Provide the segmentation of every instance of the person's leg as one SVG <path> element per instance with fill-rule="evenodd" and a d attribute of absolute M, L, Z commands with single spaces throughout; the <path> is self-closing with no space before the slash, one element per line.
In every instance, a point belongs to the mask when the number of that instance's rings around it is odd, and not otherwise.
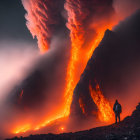
<path fill-rule="evenodd" d="M 115 113 L 115 123 L 117 123 L 117 113 Z"/>
<path fill-rule="evenodd" d="M 119 121 L 120 123 L 120 112 L 118 115 Z"/>

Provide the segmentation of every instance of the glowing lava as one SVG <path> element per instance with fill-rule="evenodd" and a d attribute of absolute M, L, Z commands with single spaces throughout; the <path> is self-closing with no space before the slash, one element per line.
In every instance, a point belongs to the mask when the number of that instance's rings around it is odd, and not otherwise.
<path fill-rule="evenodd" d="M 63 131 L 64 131 L 64 127 L 60 127 L 60 130 Z"/>
<path fill-rule="evenodd" d="M 23 133 L 31 129 L 31 128 L 30 124 L 24 124 L 26 125 L 21 126 L 23 127 L 19 126 L 15 129 L 13 131 L 14 134 Z"/>
<path fill-rule="evenodd" d="M 113 117 L 113 113 L 110 103 L 105 98 L 100 90 L 99 85 L 96 86 L 96 90 L 92 89 L 91 85 L 90 84 L 89 88 L 91 96 L 94 102 L 97 106 L 99 110 L 98 114 L 99 118 L 101 121 L 110 122 L 114 119 L 112 119 Z"/>
<path fill-rule="evenodd" d="M 87 63 L 93 52 L 98 45 L 102 39 L 104 35 L 105 30 L 108 29 L 112 29 L 116 22 L 107 21 L 100 23 L 100 27 L 97 22 L 91 25 L 91 30 L 93 29 L 97 30 L 96 31 L 92 40 L 91 40 L 86 44 L 85 45 L 86 39 L 85 38 L 86 34 L 88 36 L 84 26 L 81 24 L 84 22 L 85 18 L 83 11 L 80 11 L 81 6 L 77 7 L 78 9 L 74 10 L 71 4 L 72 2 L 69 0 L 67 0 L 65 4 L 65 8 L 67 11 L 68 15 L 68 19 L 67 26 L 70 31 L 70 36 L 72 44 L 71 45 L 71 56 L 68 65 L 66 79 L 66 86 L 64 95 L 66 100 L 65 107 L 65 116 L 68 116 L 70 113 L 70 107 L 72 102 L 73 92 L 76 85 L 80 79 L 80 77 L 85 68 Z M 77 18 L 77 13 L 82 17 Z M 78 4 L 81 2 L 74 2 Z"/>

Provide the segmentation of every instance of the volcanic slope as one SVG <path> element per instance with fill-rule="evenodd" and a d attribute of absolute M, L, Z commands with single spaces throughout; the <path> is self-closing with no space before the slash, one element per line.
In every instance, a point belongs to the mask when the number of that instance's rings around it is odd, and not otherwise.
<path fill-rule="evenodd" d="M 56 139 L 63 140 L 89 140 L 93 139 L 98 140 L 135 140 L 133 139 L 138 140 L 140 139 L 140 119 L 140 102 L 138 106 L 137 106 L 135 111 L 133 111 L 132 115 L 127 117 L 121 122 L 120 123 L 107 126 L 90 129 L 91 130 L 82 131 L 74 133 L 67 133 L 55 135 L 55 134 L 46 134 L 38 135 L 31 135 L 28 137 L 19 137 L 21 138 L 16 137 L 12 139 L 6 139 L 9 140 L 48 140 L 58 140 Z"/>

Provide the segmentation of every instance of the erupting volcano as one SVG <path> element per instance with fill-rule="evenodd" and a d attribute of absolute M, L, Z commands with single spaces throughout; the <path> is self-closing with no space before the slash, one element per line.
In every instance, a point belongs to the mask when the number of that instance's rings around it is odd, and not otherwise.
<path fill-rule="evenodd" d="M 113 103 L 115 99 L 119 99 L 125 107 L 124 102 L 127 102 L 121 93 L 126 93 L 133 90 L 129 88 L 129 83 L 126 77 L 136 77 L 132 74 L 138 72 L 132 69 L 126 69 L 131 65 L 138 69 L 139 57 L 139 48 L 137 47 L 140 43 L 138 39 L 139 37 L 139 32 L 137 32 L 139 25 L 135 23 L 140 23 L 135 19 L 139 19 L 139 8 L 138 4 L 132 5 L 132 9 L 126 14 L 125 12 L 121 11 L 124 3 L 127 4 L 127 1 L 113 0 L 41 0 L 21 0 L 26 13 L 25 17 L 27 21 L 26 24 L 32 36 L 37 39 L 39 55 L 34 61 L 35 61 L 33 66 L 29 68 L 28 72 L 20 82 L 12 87 L 5 102 L 9 104 L 16 113 L 9 118 L 10 124 L 6 123 L 3 131 L 7 130 L 8 135 L 27 135 L 31 133 L 48 133 L 50 132 L 57 133 L 82 130 L 102 125 L 109 124 L 114 122 Z M 124 111 L 123 118 L 130 114 L 134 106 L 128 111 Z M 126 10 L 131 6 L 132 1 L 130 0 L 128 5 L 123 9 Z M 81 127 L 77 126 L 77 120 L 81 120 Z M 128 100 L 132 99 L 130 94 Z M 126 55 L 124 53 L 127 48 Z M 137 88 L 136 94 L 137 95 L 138 90 Z M 131 47 L 133 43 L 133 49 Z"/>

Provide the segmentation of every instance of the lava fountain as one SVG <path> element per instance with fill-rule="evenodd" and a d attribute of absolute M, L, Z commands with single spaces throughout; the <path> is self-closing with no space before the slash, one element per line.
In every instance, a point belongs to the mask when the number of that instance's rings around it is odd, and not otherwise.
<path fill-rule="evenodd" d="M 105 122 L 112 121 L 114 116 L 113 115 L 113 111 L 109 102 L 105 98 L 100 90 L 98 83 L 96 86 L 96 92 L 94 89 L 93 90 L 91 85 L 89 86 L 90 94 L 94 102 L 97 106 L 99 111 L 98 114 L 98 116 L 100 120 Z"/>

